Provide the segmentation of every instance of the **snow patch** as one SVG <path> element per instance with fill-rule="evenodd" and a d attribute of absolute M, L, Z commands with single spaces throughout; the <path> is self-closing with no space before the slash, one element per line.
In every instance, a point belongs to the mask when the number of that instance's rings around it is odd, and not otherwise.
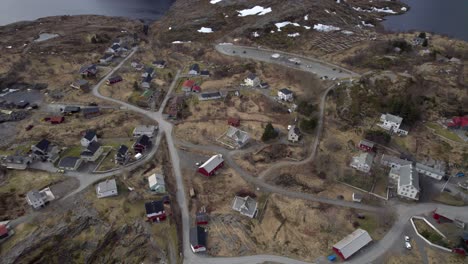
<path fill-rule="evenodd" d="M 258 38 L 256 37 L 260 37 L 260 36 L 257 31 L 256 31 L 252 33 L 253 37 Z"/>
<path fill-rule="evenodd" d="M 308 30 L 312 28 L 309 26 L 304 26 L 304 28 Z"/>
<path fill-rule="evenodd" d="M 211 4 L 215 4 L 220 2 L 223 0 L 211 0 L 210 2 Z"/>
<path fill-rule="evenodd" d="M 346 35 L 353 35 L 354 33 L 354 32 L 347 30 L 343 30 L 340 32 Z"/>
<path fill-rule="evenodd" d="M 304 20 L 308 21 L 307 20 L 309 19 L 309 15 L 305 15 L 304 18 Z"/>
<path fill-rule="evenodd" d="M 391 9 L 387 7 L 383 8 L 379 8 L 373 7 L 370 9 L 363 9 L 360 7 L 351 7 L 355 10 L 361 12 L 373 12 L 384 13 L 393 14 L 397 14 L 397 12 L 396 12 Z"/>
<path fill-rule="evenodd" d="M 401 11 L 406 12 L 407 10 L 407 8 L 405 7 L 401 7 Z"/>
<path fill-rule="evenodd" d="M 210 28 L 205 27 L 201 27 L 198 31 L 200 33 L 213 33 L 213 30 Z"/>
<path fill-rule="evenodd" d="M 281 28 L 286 26 L 288 25 L 292 25 L 297 27 L 301 27 L 300 26 L 298 23 L 294 23 L 287 21 L 283 22 L 275 23 L 276 28 L 277 26 L 278 31 L 281 31 Z"/>
<path fill-rule="evenodd" d="M 297 33 L 288 34 L 288 37 L 293 37 L 294 38 L 300 36 L 300 33 L 299 33 L 295 32 Z"/>
<path fill-rule="evenodd" d="M 173 41 L 172 44 L 178 44 L 191 43 L 191 41 Z"/>
<path fill-rule="evenodd" d="M 272 10 L 271 8 L 265 8 L 261 6 L 256 6 L 250 9 L 246 9 L 238 11 L 236 11 L 240 14 L 237 16 L 243 17 L 251 15 L 264 15 L 273 11 Z"/>
<path fill-rule="evenodd" d="M 320 24 L 316 24 L 312 27 L 316 30 L 322 32 L 327 32 L 339 30 L 341 29 L 338 27 L 327 25 Z"/>
<path fill-rule="evenodd" d="M 231 43 L 226 43 L 228 42 L 224 43 L 220 43 L 217 45 L 234 45 Z"/>
<path fill-rule="evenodd" d="M 365 21 L 361 21 L 362 25 L 368 27 L 374 27 L 374 25 L 370 23 L 366 23 Z"/>

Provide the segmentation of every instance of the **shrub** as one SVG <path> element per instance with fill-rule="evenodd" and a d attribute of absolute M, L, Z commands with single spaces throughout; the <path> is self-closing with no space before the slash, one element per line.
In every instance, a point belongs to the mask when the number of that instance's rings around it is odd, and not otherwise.
<path fill-rule="evenodd" d="M 268 123 L 265 127 L 264 132 L 261 139 L 265 142 L 275 138 L 278 136 L 278 133 L 274 128 L 271 123 Z"/>
<path fill-rule="evenodd" d="M 316 128 L 317 124 L 317 119 L 313 118 L 309 119 L 305 119 L 301 120 L 300 124 L 300 128 L 304 131 L 310 133 Z"/>
<path fill-rule="evenodd" d="M 367 130 L 365 133 L 365 139 L 375 142 L 379 144 L 386 145 L 390 142 L 391 138 L 391 135 L 384 131 L 376 130 Z"/>
<path fill-rule="evenodd" d="M 310 117 L 316 109 L 316 107 L 312 104 L 308 102 L 304 101 L 300 101 L 298 104 L 297 111 L 299 113 L 306 116 Z"/>

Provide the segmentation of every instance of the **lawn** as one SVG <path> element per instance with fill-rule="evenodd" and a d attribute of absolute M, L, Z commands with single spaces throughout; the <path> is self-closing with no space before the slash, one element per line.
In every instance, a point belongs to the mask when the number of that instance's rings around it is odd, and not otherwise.
<path fill-rule="evenodd" d="M 459 136 L 449 130 L 444 128 L 438 124 L 434 123 L 427 123 L 426 126 L 431 129 L 438 135 L 444 137 L 453 141 L 461 143 L 465 143 Z"/>
<path fill-rule="evenodd" d="M 454 196 L 446 192 L 443 192 L 433 198 L 434 201 L 449 205 L 456 206 L 464 206 L 465 204 L 461 198 L 459 197 Z"/>
<path fill-rule="evenodd" d="M 428 240 L 433 243 L 444 247 L 449 247 L 449 241 L 438 233 L 424 221 L 419 219 L 413 219 L 413 221 L 415 225 L 418 232 L 419 233 Z"/>
<path fill-rule="evenodd" d="M 339 180 L 345 183 L 364 190 L 366 191 L 370 191 L 372 187 L 374 179 L 374 178 L 369 175 L 362 173 L 353 172 L 351 175 L 345 175 Z"/>
<path fill-rule="evenodd" d="M 69 147 L 64 151 L 62 152 L 61 157 L 80 157 L 80 155 L 83 150 L 82 146 L 80 145 L 76 146 Z"/>
<path fill-rule="evenodd" d="M 41 172 L 39 171 L 35 172 L 27 171 L 11 170 L 7 172 L 8 178 L 4 184 L 0 186 L 0 192 L 3 193 L 10 192 L 14 192 L 18 194 L 24 194 L 33 189 L 38 189 L 46 187 L 51 185 L 62 180 L 64 176 L 57 174 L 53 174 L 46 172 Z"/>
<path fill-rule="evenodd" d="M 107 155 L 101 163 L 97 171 L 106 171 L 117 167 L 119 165 L 115 164 L 114 157 L 115 159 L 116 150 L 114 149 L 112 149 Z"/>

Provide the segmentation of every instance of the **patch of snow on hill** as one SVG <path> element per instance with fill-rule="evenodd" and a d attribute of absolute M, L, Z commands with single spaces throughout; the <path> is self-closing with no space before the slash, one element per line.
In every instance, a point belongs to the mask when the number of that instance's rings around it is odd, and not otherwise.
<path fill-rule="evenodd" d="M 300 33 L 294 33 L 292 34 L 288 34 L 288 37 L 293 37 L 294 38 L 300 36 Z"/>
<path fill-rule="evenodd" d="M 307 20 L 309 19 L 309 15 L 305 15 L 304 18 L 304 20 L 308 21 Z"/>
<path fill-rule="evenodd" d="M 210 28 L 205 27 L 201 27 L 198 31 L 200 33 L 213 33 L 213 30 Z"/>
<path fill-rule="evenodd" d="M 316 24 L 312 27 L 316 30 L 322 32 L 327 32 L 339 30 L 341 29 L 338 27 L 327 25 L 320 24 Z"/>
<path fill-rule="evenodd" d="M 256 6 L 250 9 L 246 9 L 238 11 L 236 11 L 240 14 L 237 16 L 246 17 L 244 16 L 255 15 L 264 15 L 273 11 L 272 10 L 271 8 L 265 8 L 261 6 Z"/>
<path fill-rule="evenodd" d="M 220 2 L 223 0 L 211 0 L 210 2 L 211 4 L 215 4 Z"/>
<path fill-rule="evenodd" d="M 288 25 L 292 25 L 298 27 L 300 27 L 300 24 L 296 23 L 293 23 L 288 21 L 284 21 L 284 22 L 275 23 L 276 28 L 277 26 L 278 31 L 281 31 L 281 28 L 286 26 Z"/>
<path fill-rule="evenodd" d="M 397 12 L 396 12 L 391 9 L 387 7 L 383 8 L 379 8 L 373 7 L 370 9 L 363 9 L 360 7 L 351 7 L 355 10 L 361 12 L 375 12 L 384 13 L 393 14 L 397 14 Z"/>

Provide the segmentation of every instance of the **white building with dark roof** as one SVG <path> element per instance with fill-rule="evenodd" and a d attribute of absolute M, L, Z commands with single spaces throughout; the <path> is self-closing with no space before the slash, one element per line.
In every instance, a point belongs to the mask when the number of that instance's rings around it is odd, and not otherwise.
<path fill-rule="evenodd" d="M 293 99 L 293 92 L 290 90 L 286 88 L 284 88 L 278 91 L 278 97 L 280 100 L 287 101 L 292 101 Z"/>
<path fill-rule="evenodd" d="M 380 118 L 381 123 L 377 125 L 388 131 L 401 135 L 407 135 L 409 131 L 400 128 L 401 124 L 402 124 L 403 118 L 390 114 L 386 113 L 388 114 L 382 114 Z"/>
<path fill-rule="evenodd" d="M 248 78 L 244 79 L 244 83 L 246 86 L 255 87 L 259 85 L 260 84 L 260 80 L 256 74 L 252 73 L 251 73 L 246 77 Z"/>
<path fill-rule="evenodd" d="M 338 255 L 344 260 L 349 258 L 372 241 L 372 239 L 368 233 L 368 232 L 362 229 L 357 229 L 352 233 L 344 238 L 333 246 L 333 251 Z"/>

